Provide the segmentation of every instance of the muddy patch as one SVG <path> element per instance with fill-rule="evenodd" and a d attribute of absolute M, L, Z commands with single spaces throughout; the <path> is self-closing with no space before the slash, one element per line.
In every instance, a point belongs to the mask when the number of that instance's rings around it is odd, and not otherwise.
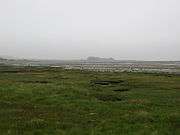
<path fill-rule="evenodd" d="M 27 83 L 35 83 L 44 84 L 51 83 L 48 81 L 40 81 L 36 80 L 38 81 L 22 81 L 20 82 Z"/>
<path fill-rule="evenodd" d="M 117 84 L 125 82 L 122 80 L 94 80 L 90 82 L 96 85 L 106 85 Z"/>
<path fill-rule="evenodd" d="M 21 71 L 13 70 L 2 70 L 4 71 L 0 71 L 2 73 L 19 73 Z"/>
<path fill-rule="evenodd" d="M 113 90 L 115 92 L 123 92 L 130 91 L 130 89 L 126 88 L 122 88 Z"/>
<path fill-rule="evenodd" d="M 114 102 L 117 101 L 121 101 L 122 100 L 121 97 L 117 96 L 118 95 L 108 94 L 97 94 L 93 96 L 97 97 L 95 98 L 101 101 L 105 101 L 103 102 L 110 101 Z"/>

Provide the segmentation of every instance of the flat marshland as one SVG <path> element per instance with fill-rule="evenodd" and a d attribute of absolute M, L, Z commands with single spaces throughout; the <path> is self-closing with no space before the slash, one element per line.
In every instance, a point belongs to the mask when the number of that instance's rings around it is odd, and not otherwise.
<path fill-rule="evenodd" d="M 12 67 L 2 66 L 0 69 L 0 134 L 3 135 L 81 135 L 176 135 L 180 134 L 180 76 L 171 74 L 141 73 L 132 73 L 124 72 L 120 73 L 100 72 L 73 70 L 65 70 L 61 68 L 37 67 Z"/>

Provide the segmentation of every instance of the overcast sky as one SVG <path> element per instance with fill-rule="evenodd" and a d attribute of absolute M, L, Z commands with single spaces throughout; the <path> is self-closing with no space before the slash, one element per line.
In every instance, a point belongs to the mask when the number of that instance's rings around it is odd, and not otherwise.
<path fill-rule="evenodd" d="M 110 57 L 117 59 L 156 60 L 180 60 L 180 0 L 0 0 L 0 55 L 13 56 L 21 58 L 60 59 L 74 59 L 85 58 L 89 56 Z"/>

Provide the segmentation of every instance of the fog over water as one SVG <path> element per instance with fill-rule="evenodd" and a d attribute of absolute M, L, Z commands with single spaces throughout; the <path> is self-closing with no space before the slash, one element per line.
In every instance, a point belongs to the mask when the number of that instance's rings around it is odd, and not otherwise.
<path fill-rule="evenodd" d="M 84 59 L 89 56 L 108 57 L 112 57 L 116 59 L 147 60 L 180 60 L 180 0 L 0 0 L 0 55 L 13 56 L 21 58 L 55 59 Z"/>

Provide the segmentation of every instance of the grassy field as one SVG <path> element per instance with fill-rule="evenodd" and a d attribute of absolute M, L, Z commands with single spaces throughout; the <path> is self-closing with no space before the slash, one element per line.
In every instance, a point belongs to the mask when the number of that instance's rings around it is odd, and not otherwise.
<path fill-rule="evenodd" d="M 176 135 L 180 134 L 180 76 L 176 75 L 161 74 L 129 73 L 112 73 L 104 72 L 104 73 L 85 71 L 71 70 L 64 70 L 60 68 L 37 67 L 32 68 L 5 67 L 1 66 L 0 69 L 0 134 L 3 135 Z"/>

